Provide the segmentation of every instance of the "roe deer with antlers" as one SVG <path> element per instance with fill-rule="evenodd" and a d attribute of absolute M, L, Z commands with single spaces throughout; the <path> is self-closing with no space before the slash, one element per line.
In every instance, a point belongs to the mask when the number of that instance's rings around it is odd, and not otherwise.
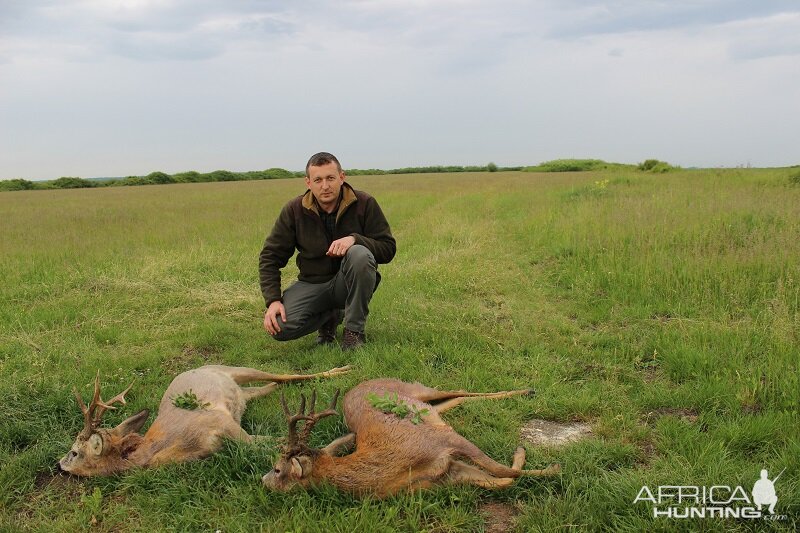
<path fill-rule="evenodd" d="M 412 384 L 393 379 L 378 379 L 361 383 L 346 394 L 343 402 L 345 419 L 351 433 L 335 440 L 323 449 L 312 449 L 307 445 L 311 430 L 318 420 L 336 414 L 335 407 L 338 391 L 328 409 L 318 413 L 314 412 L 315 396 L 312 396 L 309 412 L 305 414 L 305 400 L 303 396 L 298 414 L 291 414 L 282 395 L 281 402 L 289 424 L 288 442 L 274 469 L 262 478 L 263 484 L 270 489 L 287 490 L 295 486 L 307 486 L 325 482 L 357 495 L 371 495 L 380 498 L 405 490 L 414 490 L 447 483 L 466 483 L 492 489 L 508 487 L 520 476 L 545 476 L 560 473 L 560 465 L 552 465 L 542 470 L 523 470 L 525 451 L 521 446 L 516 450 L 511 468 L 496 462 L 450 427 L 439 414 L 466 401 L 482 399 L 497 399 L 530 393 L 529 389 L 489 393 L 474 393 L 462 391 L 441 391 L 416 383 Z M 395 404 L 399 409 L 393 413 L 375 407 L 376 400 Z M 348 455 L 336 456 L 337 451 L 355 443 L 355 450 Z M 301 420 L 306 424 L 298 434 L 297 426 Z M 402 417 L 395 413 L 412 414 Z"/>
<path fill-rule="evenodd" d="M 350 367 L 335 368 L 325 372 L 307 375 L 289 375 L 273 374 L 250 368 L 210 365 L 187 371 L 174 378 L 162 397 L 157 418 L 144 436 L 138 433 L 149 416 L 149 410 L 143 410 L 127 419 L 113 429 L 99 428 L 102 415 L 116 403 L 125 404 L 125 395 L 131 388 L 104 402 L 100 394 L 99 370 L 95 380 L 94 397 L 87 407 L 78 391 L 74 390 L 79 405 L 84 415 L 84 425 L 70 451 L 58 464 L 60 470 L 81 476 L 108 475 L 137 466 L 157 466 L 165 463 L 186 461 L 210 456 L 221 447 L 223 437 L 251 442 L 252 438 L 241 428 L 240 423 L 247 401 L 263 396 L 273 391 L 280 383 L 341 375 L 348 372 Z M 238 385 L 258 381 L 273 382 L 263 386 L 242 388 Z M 175 398 L 186 400 L 183 404 Z"/>

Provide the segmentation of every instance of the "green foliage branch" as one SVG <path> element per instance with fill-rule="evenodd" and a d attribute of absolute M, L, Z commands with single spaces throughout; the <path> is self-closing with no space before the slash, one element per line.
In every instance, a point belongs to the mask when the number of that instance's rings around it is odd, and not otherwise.
<path fill-rule="evenodd" d="M 398 398 L 397 393 L 391 394 L 387 392 L 380 396 L 372 392 L 365 395 L 370 405 L 386 414 L 393 414 L 399 418 L 404 419 L 410 415 L 409 420 L 416 425 L 422 422 L 422 416 L 429 412 L 428 408 L 420 409 L 414 405 L 408 404 Z"/>

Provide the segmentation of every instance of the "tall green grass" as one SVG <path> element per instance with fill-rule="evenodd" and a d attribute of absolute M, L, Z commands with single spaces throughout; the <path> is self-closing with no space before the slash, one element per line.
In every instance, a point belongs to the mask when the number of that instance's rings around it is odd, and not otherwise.
<path fill-rule="evenodd" d="M 661 175 L 615 169 L 577 174 L 507 172 L 356 177 L 350 181 L 378 197 L 399 243 L 396 260 L 380 268 L 385 279 L 372 302 L 367 346 L 356 354 L 315 347 L 311 338 L 284 344 L 272 342 L 261 328 L 263 306 L 257 280 L 257 254 L 283 202 L 305 189 L 301 179 L 78 190 L 16 192 L 0 198 L 0 530 L 48 530 L 399 531 L 481 531 L 485 525 L 480 506 L 487 501 L 506 503 L 516 510 L 518 530 L 712 530 L 795 529 L 800 515 L 800 446 L 798 358 L 800 343 L 800 191 L 786 170 L 685 171 Z M 55 475 L 55 466 L 83 424 L 70 388 L 89 392 L 96 368 L 110 393 L 137 379 L 127 407 L 106 415 L 109 426 L 142 408 L 155 409 L 166 386 L 177 373 L 207 363 L 246 365 L 282 372 L 315 371 L 352 363 L 357 370 L 339 379 L 285 387 L 290 399 L 315 385 L 323 397 L 372 377 L 391 376 L 439 387 L 486 391 L 534 387 L 535 397 L 471 403 L 447 413 L 446 420 L 490 455 L 508 465 L 523 423 L 533 417 L 589 421 L 596 437 L 558 450 L 527 447 L 530 468 L 560 461 L 564 473 L 556 479 L 523 479 L 503 493 L 453 486 L 379 501 L 354 499 L 328 488 L 289 494 L 265 493 L 259 477 L 270 468 L 286 428 L 276 395 L 251 402 L 242 423 L 248 432 L 275 437 L 255 445 L 231 443 L 210 460 L 87 480 Z M 652 518 L 645 505 L 632 503 L 641 486 L 723 484 L 751 487 L 761 468 L 784 473 L 777 485 L 779 511 L 789 519 L 771 524 L 709 519 L 682 523 Z M 321 421 L 313 441 L 321 445 L 346 431 L 340 419 Z M 287 282 L 297 273 L 290 264 Z"/>

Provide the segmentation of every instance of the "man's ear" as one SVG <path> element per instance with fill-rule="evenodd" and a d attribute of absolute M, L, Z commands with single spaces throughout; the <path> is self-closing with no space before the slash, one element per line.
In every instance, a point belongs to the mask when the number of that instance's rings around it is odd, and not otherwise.
<path fill-rule="evenodd" d="M 112 434 L 118 437 L 123 437 L 128 434 L 138 432 L 143 426 L 149 416 L 149 411 L 145 409 L 125 420 L 112 430 Z"/>

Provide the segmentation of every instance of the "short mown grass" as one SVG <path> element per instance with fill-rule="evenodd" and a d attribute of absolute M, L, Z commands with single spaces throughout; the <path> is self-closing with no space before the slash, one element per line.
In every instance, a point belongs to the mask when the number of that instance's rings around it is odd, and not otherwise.
<path fill-rule="evenodd" d="M 366 348 L 354 353 L 313 346 L 313 338 L 282 344 L 271 341 L 261 328 L 263 305 L 258 287 L 257 255 L 282 203 L 305 190 L 301 179 L 79 190 L 13 192 L 0 195 L 0 530 L 195 531 L 480 531 L 486 526 L 480 507 L 488 501 L 513 504 L 519 531 L 582 530 L 794 530 L 800 520 L 800 377 L 800 193 L 787 170 L 710 170 L 647 174 L 624 168 L 572 174 L 506 172 L 357 177 L 351 182 L 378 197 L 398 241 L 397 259 L 381 268 L 384 280 L 372 303 Z M 560 462 L 564 472 L 555 479 L 523 479 L 502 493 L 454 486 L 377 501 L 358 500 L 329 488 L 287 494 L 265 493 L 259 479 L 271 466 L 286 430 L 277 395 L 252 401 L 242 423 L 250 433 L 275 437 L 252 445 L 231 442 L 209 460 L 87 480 L 58 475 L 54 467 L 83 425 L 71 388 L 88 395 L 98 368 L 106 391 L 116 394 L 135 378 L 127 407 L 106 414 L 108 426 L 143 408 L 155 409 L 173 376 L 205 363 L 250 366 L 276 372 L 315 372 L 352 363 L 356 371 L 340 378 L 284 387 L 290 402 L 315 386 L 323 398 L 371 377 L 396 377 L 442 388 L 484 391 L 534 387 L 535 396 L 467 404 L 446 414 L 451 425 L 498 461 L 509 464 L 523 424 L 531 418 L 590 422 L 595 437 L 557 450 L 528 447 L 529 468 Z M 632 503 L 642 485 L 741 485 L 749 491 L 762 468 L 785 472 L 777 484 L 778 510 L 788 519 L 771 523 L 710 519 L 682 522 L 654 519 L 648 505 Z M 312 440 L 319 446 L 346 432 L 342 418 L 321 421 Z M 297 273 L 290 265 L 286 282 Z"/>

